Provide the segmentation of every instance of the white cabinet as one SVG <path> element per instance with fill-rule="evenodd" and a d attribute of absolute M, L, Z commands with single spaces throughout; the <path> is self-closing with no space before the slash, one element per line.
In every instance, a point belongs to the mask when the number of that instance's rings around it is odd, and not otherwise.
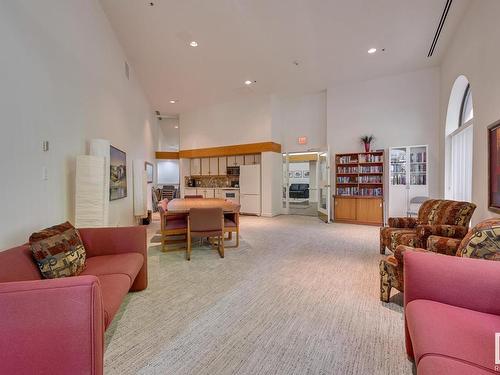
<path fill-rule="evenodd" d="M 219 175 L 218 158 L 216 157 L 211 157 L 209 160 L 209 167 L 210 167 L 209 171 L 209 175 Z"/>
<path fill-rule="evenodd" d="M 197 195 L 197 189 L 195 188 L 187 187 L 183 189 L 183 198 L 187 195 Z"/>
<path fill-rule="evenodd" d="M 244 158 L 244 165 L 247 165 L 260 164 L 260 154 L 252 154 L 250 155 L 245 155 Z"/>
<path fill-rule="evenodd" d="M 191 175 L 200 175 L 202 174 L 201 169 L 201 159 L 197 158 L 193 158 L 195 159 L 191 159 L 190 164 L 190 169 Z"/>
<path fill-rule="evenodd" d="M 227 173 L 227 158 L 225 157 L 219 157 L 218 160 L 218 165 L 219 175 L 226 175 Z"/>
<path fill-rule="evenodd" d="M 238 166 L 245 165 L 244 156 L 242 155 L 240 155 L 235 157 L 236 159 L 236 165 Z"/>
<path fill-rule="evenodd" d="M 197 188 L 197 195 L 202 195 L 204 199 L 205 198 L 215 198 L 215 189 L 211 188 Z"/>
<path fill-rule="evenodd" d="M 428 188 L 428 145 L 418 145 L 416 146 L 410 146 L 394 147 L 390 148 L 390 158 L 389 195 L 389 217 L 407 216 L 408 212 L 414 212 L 418 211 L 418 205 L 414 205 L 410 203 L 413 197 L 428 197 L 429 193 Z"/>
<path fill-rule="evenodd" d="M 237 165 L 236 162 L 236 156 L 228 156 L 227 159 L 227 166 L 228 166 L 232 167 Z"/>
<path fill-rule="evenodd" d="M 210 159 L 208 158 L 201 158 L 201 175 L 209 175 L 210 173 Z"/>

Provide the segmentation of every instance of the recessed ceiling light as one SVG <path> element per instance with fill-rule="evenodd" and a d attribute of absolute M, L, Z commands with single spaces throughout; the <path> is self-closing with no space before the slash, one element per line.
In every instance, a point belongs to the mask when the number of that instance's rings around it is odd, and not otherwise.
<path fill-rule="evenodd" d="M 376 52 L 378 50 L 375 48 L 370 48 L 367 52 L 370 54 L 372 54 Z"/>
<path fill-rule="evenodd" d="M 180 127 L 177 125 L 175 125 L 174 128 L 177 129 Z"/>
<path fill-rule="evenodd" d="M 251 85 L 253 82 L 249 80 L 247 80 L 243 83 L 245 83 L 245 85 Z"/>
<path fill-rule="evenodd" d="M 177 103 L 177 100 L 171 100 L 169 101 L 172 105 L 173 104 Z"/>
<path fill-rule="evenodd" d="M 199 44 L 195 41 L 191 41 L 190 44 L 190 46 L 195 47 L 199 46 L 197 45 Z"/>

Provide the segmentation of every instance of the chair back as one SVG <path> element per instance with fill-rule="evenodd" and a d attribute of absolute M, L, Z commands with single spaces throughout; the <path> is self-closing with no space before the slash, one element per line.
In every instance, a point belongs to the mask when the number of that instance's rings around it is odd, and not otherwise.
<path fill-rule="evenodd" d="M 448 225 L 455 225 L 468 227 L 470 221 L 476 207 L 474 203 L 457 201 L 436 199 L 429 199 L 422 204 L 419 210 L 418 217 L 418 223 L 425 225 L 437 225 L 441 224 Z"/>
<path fill-rule="evenodd" d="M 475 258 L 490 260 L 500 261 L 500 218 L 490 218 L 479 223 L 470 230 L 461 242 L 457 251 L 456 255 L 460 257 Z"/>
<path fill-rule="evenodd" d="M 212 208 L 191 208 L 189 212 L 190 230 L 193 232 L 214 232 L 223 230 L 223 209 L 220 207 L 214 207 Z"/>
<path fill-rule="evenodd" d="M 187 199 L 202 199 L 203 197 L 203 195 L 185 195 L 184 198 Z"/>
<path fill-rule="evenodd" d="M 164 185 L 162 189 L 162 199 L 166 199 L 171 200 L 175 198 L 175 186 L 171 185 Z"/>

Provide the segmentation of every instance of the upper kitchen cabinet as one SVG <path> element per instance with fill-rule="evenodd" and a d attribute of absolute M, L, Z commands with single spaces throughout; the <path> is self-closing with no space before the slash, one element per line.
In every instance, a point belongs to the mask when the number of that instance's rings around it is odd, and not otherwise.
<path fill-rule="evenodd" d="M 210 175 L 210 159 L 208 158 L 201 158 L 201 174 L 204 175 Z"/>
<path fill-rule="evenodd" d="M 211 157 L 209 160 L 209 175 L 219 175 L 219 165 L 218 159 L 220 158 L 215 157 Z"/>
<path fill-rule="evenodd" d="M 251 155 L 245 155 L 244 158 L 244 164 L 247 165 L 260 164 L 260 154 L 253 154 Z"/>
<path fill-rule="evenodd" d="M 243 165 L 245 164 L 244 157 L 243 155 L 238 155 L 240 156 L 236 156 L 236 165 L 238 166 Z"/>
<path fill-rule="evenodd" d="M 227 173 L 227 158 L 225 157 L 219 157 L 218 159 L 218 163 L 219 175 L 226 175 Z"/>
<path fill-rule="evenodd" d="M 190 174 L 193 175 L 200 175 L 202 174 L 201 163 L 201 159 L 199 158 L 193 158 L 195 159 L 190 159 Z"/>
<path fill-rule="evenodd" d="M 236 156 L 228 156 L 227 159 L 227 166 L 230 167 L 237 166 L 236 161 Z"/>

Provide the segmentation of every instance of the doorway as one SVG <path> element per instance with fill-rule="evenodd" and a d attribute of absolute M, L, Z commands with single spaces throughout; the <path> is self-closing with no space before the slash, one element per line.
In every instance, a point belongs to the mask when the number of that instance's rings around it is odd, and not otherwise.
<path fill-rule="evenodd" d="M 329 203 L 328 195 L 329 183 L 327 182 L 329 174 L 326 163 L 328 159 L 327 152 L 313 152 L 292 152 L 283 154 L 283 184 L 282 205 L 284 214 L 313 216 L 328 217 L 323 221 L 328 221 Z"/>

